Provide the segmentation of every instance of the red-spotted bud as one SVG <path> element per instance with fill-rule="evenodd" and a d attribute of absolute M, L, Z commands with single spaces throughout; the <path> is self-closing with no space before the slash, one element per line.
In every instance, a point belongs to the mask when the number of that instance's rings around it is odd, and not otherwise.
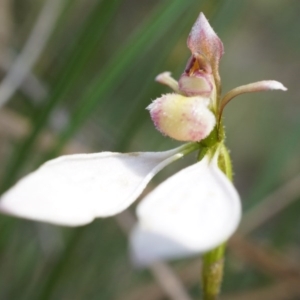
<path fill-rule="evenodd" d="M 209 98 L 199 96 L 195 97 L 187 97 L 176 94 L 166 94 L 152 102 L 148 107 L 150 111 L 151 117 L 157 129 L 163 134 L 180 141 L 199 141 L 207 137 L 213 129 L 216 123 L 215 117 L 208 107 L 210 100 Z"/>

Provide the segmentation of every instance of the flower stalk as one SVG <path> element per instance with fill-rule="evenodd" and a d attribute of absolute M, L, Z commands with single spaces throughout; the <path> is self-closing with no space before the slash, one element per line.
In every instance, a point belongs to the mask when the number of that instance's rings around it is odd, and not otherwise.
<path fill-rule="evenodd" d="M 224 258 L 224 254 L 226 245 L 223 244 L 203 255 L 203 261 L 201 278 L 202 284 L 202 288 L 203 300 L 216 300 L 220 292 L 223 276 Z"/>
<path fill-rule="evenodd" d="M 217 300 L 220 293 L 223 277 L 224 261 L 224 255 L 226 247 L 226 243 L 224 243 L 208 252 L 203 255 L 202 259 L 201 282 L 202 288 L 203 300 Z M 222 172 L 226 175 L 229 180 L 232 181 L 232 166 L 230 156 L 228 150 L 224 144 L 223 139 L 219 142 L 220 135 L 217 131 L 210 139 L 210 143 L 213 149 L 215 148 L 213 144 L 217 144 L 217 149 L 214 155 L 218 155 L 218 166 Z M 209 148 L 206 149 L 209 151 Z"/>

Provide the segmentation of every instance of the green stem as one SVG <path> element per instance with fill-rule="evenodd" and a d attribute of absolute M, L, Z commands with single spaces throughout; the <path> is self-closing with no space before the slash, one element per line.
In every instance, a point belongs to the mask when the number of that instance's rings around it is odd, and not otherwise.
<path fill-rule="evenodd" d="M 219 148 L 218 166 L 228 178 L 231 182 L 232 181 L 233 175 L 231 159 L 228 150 L 224 144 L 220 144 L 222 145 Z"/>
<path fill-rule="evenodd" d="M 200 149 L 200 147 L 199 143 L 191 142 L 192 143 L 187 143 L 178 148 L 178 153 L 180 153 L 184 155 L 186 155 L 190 153 Z"/>
<path fill-rule="evenodd" d="M 225 244 L 223 244 L 207 253 L 203 256 L 202 277 L 202 291 L 204 300 L 213 300 L 217 299 L 220 292 L 221 285 L 223 276 L 224 256 L 225 248 Z"/>
<path fill-rule="evenodd" d="M 224 260 L 224 256 L 226 245 L 225 243 L 212 250 L 203 255 L 203 261 L 201 278 L 203 299 L 206 300 L 217 300 L 220 292 L 222 281 L 223 276 Z M 200 160 L 210 151 L 215 152 L 214 150 L 218 151 L 219 155 L 218 160 L 218 166 L 231 181 L 232 179 L 232 168 L 230 156 L 228 151 L 226 147 L 223 142 L 212 136 L 211 140 L 206 149 L 202 147 L 202 150 L 199 155 L 198 160 Z"/>

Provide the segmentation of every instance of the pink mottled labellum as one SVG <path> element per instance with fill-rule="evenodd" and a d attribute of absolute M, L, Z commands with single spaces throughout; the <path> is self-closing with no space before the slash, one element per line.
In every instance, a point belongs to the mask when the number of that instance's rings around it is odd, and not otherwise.
<path fill-rule="evenodd" d="M 193 97 L 187 97 L 176 94 L 166 94 L 152 102 L 148 107 L 150 111 L 151 117 L 157 129 L 164 134 L 174 139 L 181 141 L 199 141 L 207 137 L 213 129 L 216 123 L 215 117 L 208 107 L 210 99 L 201 96 Z"/>

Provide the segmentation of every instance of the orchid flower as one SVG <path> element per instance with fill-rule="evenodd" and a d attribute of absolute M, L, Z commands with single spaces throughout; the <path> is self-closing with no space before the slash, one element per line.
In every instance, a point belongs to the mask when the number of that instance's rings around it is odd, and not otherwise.
<path fill-rule="evenodd" d="M 222 114 L 225 107 L 234 97 L 244 93 L 271 90 L 287 90 L 282 84 L 272 80 L 262 81 L 238 87 L 230 91 L 222 98 L 219 71 L 219 62 L 224 52 L 222 42 L 211 27 L 202 12 L 193 27 L 187 41 L 188 47 L 191 51 L 191 56 L 183 73 L 177 82 L 168 71 L 157 76 L 157 81 L 170 87 L 174 92 L 162 96 L 152 102 L 148 107 L 153 123 L 161 133 L 176 140 L 189 142 L 178 148 L 163 152 L 141 152 L 124 154 L 108 152 L 89 154 L 67 155 L 47 162 L 37 170 L 22 179 L 2 196 L 0 203 L 0 211 L 14 216 L 61 225 L 74 226 L 88 224 L 98 217 L 108 217 L 119 213 L 129 207 L 141 194 L 155 174 L 172 162 L 194 151 L 199 151 L 198 162 L 182 170 L 165 181 L 141 201 L 137 208 L 138 223 L 133 230 L 130 238 L 133 260 L 140 265 L 146 265 L 154 261 L 182 257 L 210 251 L 228 240 L 238 226 L 241 216 L 241 201 L 231 181 L 231 164 L 228 152 L 224 144 L 224 131 L 222 123 Z"/>
<path fill-rule="evenodd" d="M 156 77 L 157 81 L 170 87 L 176 93 L 163 95 L 148 106 L 153 121 L 157 129 L 165 135 L 181 141 L 198 141 L 201 147 L 200 154 L 200 162 L 193 166 L 185 169 L 167 180 L 145 198 L 136 210 L 139 221 L 131 236 L 131 245 L 134 262 L 138 265 L 147 265 L 153 261 L 180 257 L 210 250 L 227 240 L 237 227 L 241 216 L 241 209 L 239 197 L 230 181 L 231 177 L 231 163 L 227 150 L 224 145 L 224 133 L 222 123 L 222 114 L 225 107 L 234 97 L 244 93 L 272 90 L 287 90 L 281 83 L 273 80 L 265 80 L 238 87 L 230 91 L 222 98 L 220 94 L 221 89 L 219 71 L 219 63 L 224 51 L 223 44 L 208 22 L 203 13 L 200 14 L 191 31 L 186 44 L 191 51 L 191 56 L 183 73 L 180 77 L 178 82 L 172 77 L 170 72 L 164 72 Z"/>

